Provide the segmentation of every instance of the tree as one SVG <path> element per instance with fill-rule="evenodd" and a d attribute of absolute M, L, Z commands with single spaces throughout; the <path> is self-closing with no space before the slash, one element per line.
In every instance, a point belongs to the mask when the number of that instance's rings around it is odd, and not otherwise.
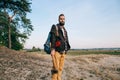
<path fill-rule="evenodd" d="M 42 50 L 39 48 L 35 48 L 37 47 L 33 46 L 31 52 L 35 52 L 40 51 Z"/>
<path fill-rule="evenodd" d="M 0 44 L 2 45 L 6 45 L 7 37 L 8 32 L 7 29 L 8 23 L 6 22 L 8 22 L 5 15 L 1 12 L 0 13 Z"/>
<path fill-rule="evenodd" d="M 34 45 L 32 48 L 32 49 L 34 52 L 36 48 L 35 47 Z"/>
<path fill-rule="evenodd" d="M 10 48 L 16 49 L 15 48 L 14 46 L 21 46 L 22 49 L 22 46 L 25 41 L 33 30 L 33 25 L 32 27 L 30 19 L 27 19 L 27 13 L 30 13 L 31 11 L 31 6 L 30 8 L 31 2 L 31 0 L 0 0 L 0 14 L 3 16 L 0 16 L 1 19 L 2 17 L 2 21 L 0 18 L 0 25 L 1 31 L 0 29 L 0 34 L 3 34 L 3 36 L 1 39 L 0 38 L 0 43 L 3 44 L 6 46 Z M 8 39 L 5 40 L 5 44 L 4 44 L 3 39 L 4 39 L 3 37 L 4 37 Z M 5 35 L 8 34 L 8 36 Z M 14 43 L 13 41 L 14 39 Z M 7 46 L 6 44 L 7 42 Z M 4 30 L 6 31 L 3 31 Z"/>

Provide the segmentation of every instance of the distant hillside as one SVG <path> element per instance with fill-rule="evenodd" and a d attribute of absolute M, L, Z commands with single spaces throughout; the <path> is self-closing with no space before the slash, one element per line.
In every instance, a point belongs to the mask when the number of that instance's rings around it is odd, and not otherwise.
<path fill-rule="evenodd" d="M 11 50 L 5 47 L 0 47 L 0 80 L 51 80 L 51 73 L 50 71 L 52 67 L 52 64 L 50 55 L 41 54 L 24 52 L 20 51 L 19 52 L 17 51 Z M 120 56 L 118 55 L 109 55 L 101 54 L 97 55 L 93 54 L 95 55 L 89 55 L 71 56 L 67 56 L 65 62 L 65 64 L 62 77 L 63 80 L 120 80 Z"/>

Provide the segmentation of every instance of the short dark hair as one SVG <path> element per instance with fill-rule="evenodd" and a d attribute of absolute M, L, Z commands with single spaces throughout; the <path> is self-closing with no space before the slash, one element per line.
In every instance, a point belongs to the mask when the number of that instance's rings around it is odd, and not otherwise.
<path fill-rule="evenodd" d="M 59 17 L 60 19 L 60 16 L 64 16 L 64 14 L 60 14 Z"/>

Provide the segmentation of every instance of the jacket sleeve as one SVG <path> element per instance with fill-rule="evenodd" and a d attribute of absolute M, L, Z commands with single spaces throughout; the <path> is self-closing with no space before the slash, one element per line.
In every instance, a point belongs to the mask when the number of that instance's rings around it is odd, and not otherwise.
<path fill-rule="evenodd" d="M 53 24 L 50 32 L 51 34 L 50 42 L 51 40 L 51 49 L 55 49 L 55 45 L 56 37 L 55 32 L 56 34 L 56 26 L 54 25 Z"/>
<path fill-rule="evenodd" d="M 67 30 L 66 32 L 67 44 L 68 50 L 72 47 L 70 46 L 68 37 Z"/>

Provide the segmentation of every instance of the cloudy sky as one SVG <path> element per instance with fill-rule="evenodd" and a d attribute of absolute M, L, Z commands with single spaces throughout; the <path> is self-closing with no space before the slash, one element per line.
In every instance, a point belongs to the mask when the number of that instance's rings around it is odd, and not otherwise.
<path fill-rule="evenodd" d="M 49 32 L 52 25 L 58 23 L 58 15 L 62 13 L 65 14 L 66 20 L 65 26 L 68 32 L 69 40 L 72 48 L 105 48 L 116 47 L 120 47 L 120 0 L 32 0 L 32 6 L 31 4 L 32 12 L 28 14 L 28 18 L 30 18 L 34 27 L 34 30 L 28 40 L 26 40 L 25 47 L 26 48 L 32 48 L 33 46 L 41 48 L 43 48 L 43 44 L 45 43 L 48 33 Z"/>

